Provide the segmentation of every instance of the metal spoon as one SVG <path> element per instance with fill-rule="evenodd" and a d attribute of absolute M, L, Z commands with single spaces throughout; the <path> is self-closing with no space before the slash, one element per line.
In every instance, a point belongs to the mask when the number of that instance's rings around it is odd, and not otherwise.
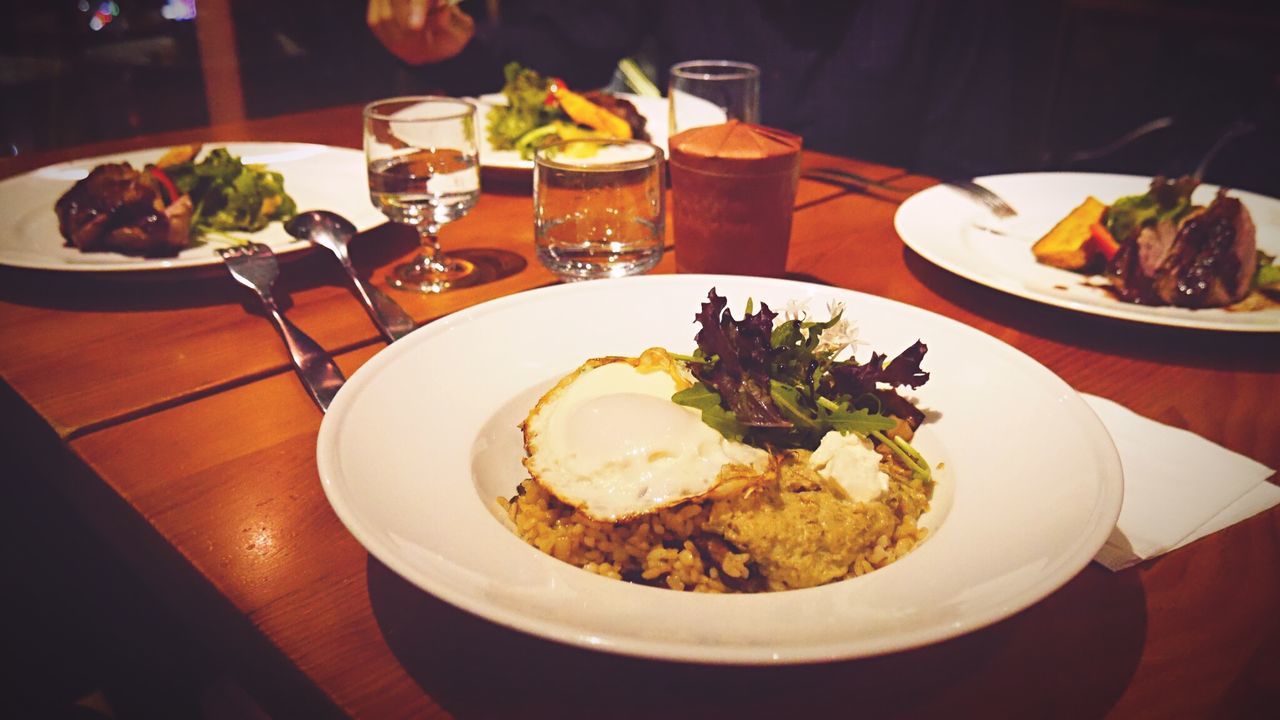
<path fill-rule="evenodd" d="M 415 321 L 390 297 L 358 276 L 350 260 L 347 244 L 356 233 L 356 228 L 349 220 L 333 212 L 320 210 L 300 213 L 286 223 L 285 228 L 290 235 L 327 249 L 336 256 L 344 268 L 372 321 L 387 341 L 391 343 L 415 329 Z"/>

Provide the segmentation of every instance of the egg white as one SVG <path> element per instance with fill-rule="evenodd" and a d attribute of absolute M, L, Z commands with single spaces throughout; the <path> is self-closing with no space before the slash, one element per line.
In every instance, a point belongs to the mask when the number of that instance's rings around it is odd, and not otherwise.
<path fill-rule="evenodd" d="M 655 347 L 636 358 L 609 357 L 591 360 L 562 380 L 539 400 L 523 425 L 527 455 L 524 463 L 531 476 L 555 497 L 597 520 L 616 521 L 646 514 L 712 492 L 726 477 L 768 473 L 773 463 L 769 452 L 727 439 L 702 422 L 699 411 L 671 402 L 672 394 L 693 384 L 686 370 L 663 350 Z"/>

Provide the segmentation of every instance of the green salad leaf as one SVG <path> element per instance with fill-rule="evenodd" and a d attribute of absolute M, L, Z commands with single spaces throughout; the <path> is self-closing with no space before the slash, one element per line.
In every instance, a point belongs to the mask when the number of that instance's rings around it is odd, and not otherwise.
<path fill-rule="evenodd" d="M 731 412 L 721 406 L 721 396 L 703 383 L 699 382 L 686 389 L 678 392 L 672 398 L 673 402 L 699 410 L 702 414 L 703 422 L 719 432 L 725 437 L 734 441 L 741 441 L 748 430 Z"/>
<path fill-rule="evenodd" d="M 1275 264 L 1276 258 L 1259 250 L 1257 254 L 1258 265 L 1254 280 L 1254 287 L 1273 292 L 1280 291 L 1280 265 Z"/>
<path fill-rule="evenodd" d="M 497 150 L 508 150 L 517 149 L 517 142 L 528 133 L 558 120 L 568 120 L 556 102 L 547 103 L 551 81 L 530 68 L 524 67 L 517 62 L 510 62 L 504 68 L 505 83 L 501 93 L 507 98 L 507 106 L 496 106 L 490 109 L 487 115 L 487 133 L 491 145 Z"/>
<path fill-rule="evenodd" d="M 1193 208 L 1190 197 L 1199 182 L 1189 176 L 1171 180 L 1159 176 L 1153 179 L 1149 191 L 1141 195 L 1121 197 L 1108 207 L 1105 222 L 1106 228 L 1117 242 L 1123 243 L 1135 232 L 1147 225 L 1153 225 L 1162 220 L 1167 220 L 1175 224 Z"/>
<path fill-rule="evenodd" d="M 164 169 L 179 192 L 190 196 L 193 206 L 191 229 L 193 238 L 210 233 L 254 232 L 265 228 L 270 222 L 287 220 L 297 213 L 296 202 L 285 192 L 283 176 L 260 165 L 244 163 L 225 148 L 214 148 L 201 161 L 181 163 Z"/>
<path fill-rule="evenodd" d="M 696 336 L 698 346 L 688 366 L 698 382 L 673 396 L 673 402 L 700 410 L 703 421 L 726 437 L 761 447 L 815 449 L 824 435 L 831 431 L 883 438 L 901 419 L 914 426 L 923 420 L 923 413 L 894 389 L 900 386 L 919 387 L 929 378 L 920 366 L 927 348 L 918 341 L 889 362 L 887 356 L 875 352 L 864 365 L 852 359 L 837 359 L 851 340 L 840 308 L 834 309 L 829 320 L 818 322 L 796 317 L 774 325 L 776 315 L 764 302 L 754 314 L 749 306 L 741 321 L 734 318 L 713 288 L 696 317 L 702 327 Z"/>

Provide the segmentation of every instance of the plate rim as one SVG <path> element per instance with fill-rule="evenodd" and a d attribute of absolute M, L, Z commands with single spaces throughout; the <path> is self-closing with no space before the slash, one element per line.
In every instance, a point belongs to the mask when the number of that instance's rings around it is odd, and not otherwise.
<path fill-rule="evenodd" d="M 107 254 L 129 259 L 116 263 L 55 264 L 10 257 L 0 244 L 0 266 L 26 270 L 79 274 L 83 273 L 94 274 L 146 273 L 191 271 L 222 264 L 216 255 L 186 259 L 174 258 L 138 258 L 117 253 Z M 341 154 L 353 153 L 362 157 L 364 152 L 358 149 L 312 142 L 272 140 L 229 140 L 225 141 L 200 141 L 124 150 L 85 157 L 78 157 L 47 164 L 0 180 L 0 195 L 8 184 L 15 184 L 42 172 L 65 166 L 95 165 L 123 159 L 130 156 L 154 153 L 158 156 L 176 145 L 201 143 L 205 148 L 222 147 L 233 149 L 238 146 L 277 146 L 281 148 L 315 148 L 330 152 L 337 151 Z M 271 246 L 276 255 L 284 255 L 310 249 L 310 242 L 291 239 L 288 243 Z M 359 230 L 366 230 L 373 225 L 355 221 Z"/>
<path fill-rule="evenodd" d="M 1211 318 L 1203 319 L 1147 312 L 1134 308 L 1152 307 L 1114 301 L 1114 305 L 1101 305 L 1025 290 L 1013 282 L 985 273 L 981 269 L 951 261 L 925 239 L 911 236 L 904 228 L 904 223 L 914 221 L 910 214 L 920 212 L 919 206 L 949 191 L 944 184 L 940 183 L 913 194 L 900 204 L 894 215 L 894 229 L 904 244 L 931 264 L 972 282 L 1029 301 L 1080 313 L 1141 324 L 1218 332 L 1280 333 L 1280 320 L 1272 324 L 1235 323 Z M 1013 179 L 1034 179 L 1048 176 L 1150 182 L 1151 176 L 1112 173 L 1039 171 L 1035 172 L 1005 173 L 975 177 L 973 182 Z M 1280 200 L 1249 191 L 1229 189 L 1276 202 Z M 1087 276 L 1062 271 L 1075 281 Z M 1222 186 L 1202 182 L 1201 187 L 1215 189 Z"/>
<path fill-rule="evenodd" d="M 335 398 L 318 431 L 316 461 L 321 486 L 330 505 L 348 532 L 372 555 L 407 582 L 462 611 L 516 631 L 569 646 L 647 659 L 715 665 L 796 665 L 881 656 L 937 643 L 993 625 L 1035 604 L 1070 581 L 1088 565 L 1114 529 L 1123 497 L 1123 476 L 1118 452 L 1102 421 L 1084 399 L 1061 378 L 1026 353 L 974 327 L 932 311 L 868 293 L 800 281 L 752 278 L 768 284 L 868 297 L 939 318 L 964 333 L 983 338 L 1024 365 L 1038 369 L 1082 417 L 1092 420 L 1087 429 L 1114 483 L 1099 481 L 1097 497 L 1088 514 L 1093 526 L 1060 555 L 1053 567 L 1041 569 L 1040 577 L 987 613 L 939 628 L 931 625 L 898 634 L 895 642 L 868 647 L 857 641 L 840 640 L 783 649 L 699 644 L 695 641 L 657 641 L 631 637 L 601 639 L 600 633 L 577 630 L 566 620 L 548 621 L 527 615 L 516 617 L 491 600 L 466 595 L 442 581 L 430 588 L 413 577 L 418 574 L 405 560 L 366 533 L 363 524 L 336 486 L 338 458 L 335 441 L 348 408 L 362 387 L 375 380 L 382 367 L 456 324 L 470 322 L 528 300 L 530 295 L 574 294 L 593 284 L 697 284 L 703 288 L 724 279 L 743 280 L 735 276 L 695 275 L 661 275 L 623 278 L 537 288 L 481 303 L 436 321 L 377 353 L 354 373 Z M 691 602 L 766 602 L 773 594 L 706 596 L 688 592 Z M 827 591 L 837 583 L 787 593 L 810 593 Z M 669 593 L 666 589 L 636 586 L 635 591 Z M 591 579 L 615 588 L 618 581 L 600 577 Z"/>

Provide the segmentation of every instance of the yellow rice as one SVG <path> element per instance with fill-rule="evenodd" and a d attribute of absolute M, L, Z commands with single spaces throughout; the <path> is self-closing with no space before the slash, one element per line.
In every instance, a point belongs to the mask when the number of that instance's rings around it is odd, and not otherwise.
<path fill-rule="evenodd" d="M 755 592 L 793 589 L 863 575 L 903 557 L 924 540 L 927 530 L 916 523 L 928 508 L 933 484 L 914 477 L 890 454 L 880 464 L 890 477 L 888 492 L 874 502 L 853 503 L 807 468 L 805 450 L 781 455 L 781 471 L 772 477 L 722 484 L 711 496 L 687 501 L 652 514 L 615 523 L 593 520 L 556 499 L 532 478 L 523 482 L 511 500 L 502 500 L 517 535 L 541 551 L 570 564 L 607 577 L 678 590 L 701 592 Z M 833 517 L 856 528 L 855 532 L 831 526 Z M 747 546 L 759 548 L 755 556 Z"/>

